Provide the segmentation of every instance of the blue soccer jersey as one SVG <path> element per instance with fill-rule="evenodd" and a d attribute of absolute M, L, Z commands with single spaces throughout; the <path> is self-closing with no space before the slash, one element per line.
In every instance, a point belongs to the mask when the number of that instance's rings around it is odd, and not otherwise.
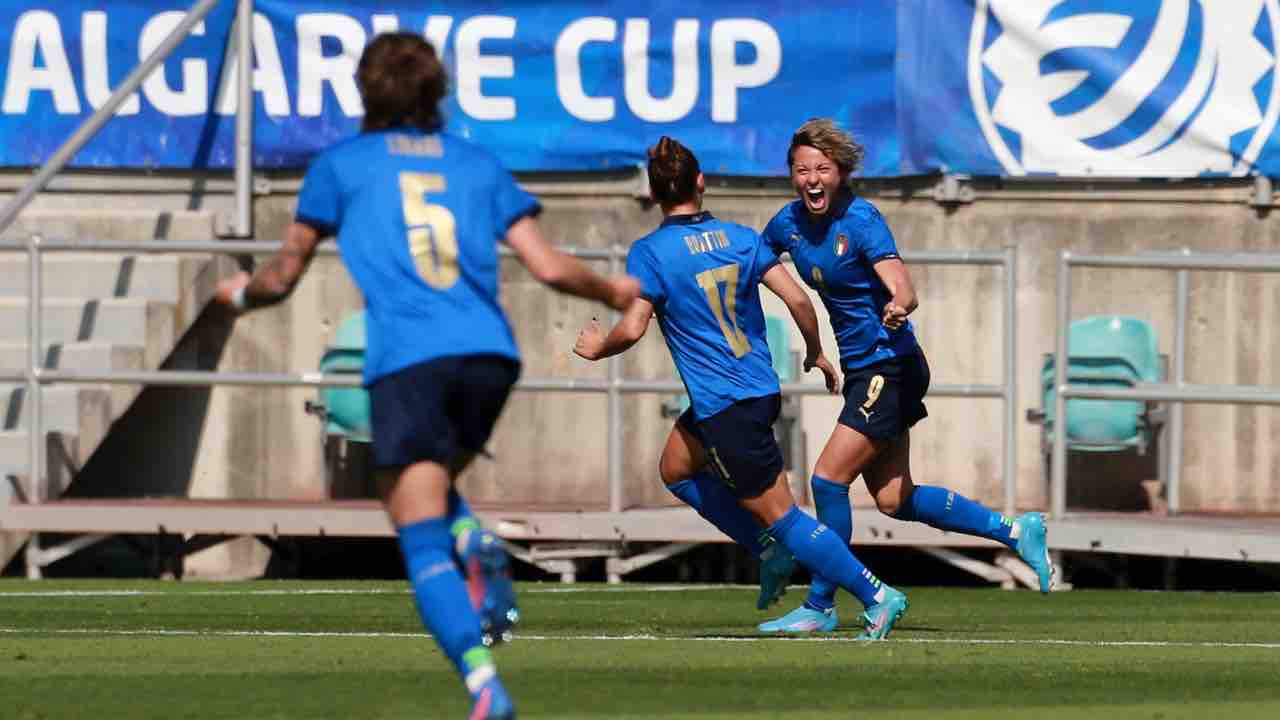
<path fill-rule="evenodd" d="M 856 369 L 879 361 L 916 352 L 917 342 L 910 321 L 897 331 L 889 330 L 882 322 L 883 308 L 893 297 L 873 269 L 874 263 L 899 256 L 890 230 L 878 210 L 863 198 L 854 198 L 843 207 L 832 206 L 831 217 L 813 222 L 802 201 L 794 201 L 783 207 L 768 224 L 762 234 L 776 255 L 789 252 L 802 279 L 818 292 L 827 310 L 839 348 L 842 367 Z"/>
<path fill-rule="evenodd" d="M 459 137 L 404 128 L 367 132 L 324 151 L 313 160 L 300 191 L 296 220 L 336 237 L 342 258 L 365 299 L 367 343 L 364 384 L 416 363 L 444 356 L 490 354 L 520 359 L 511 330 L 498 301 L 498 244 L 515 221 L 538 212 L 541 207 L 488 152 Z"/>
<path fill-rule="evenodd" d="M 777 263 L 777 257 L 753 229 L 716 219 L 709 213 L 669 216 L 656 231 L 634 242 L 627 257 L 627 272 L 641 282 L 643 296 L 652 303 L 671 355 L 690 397 L 695 419 L 702 421 L 738 401 L 778 393 L 780 389 L 767 343 L 765 322 L 759 296 L 759 284 L 765 272 Z"/>

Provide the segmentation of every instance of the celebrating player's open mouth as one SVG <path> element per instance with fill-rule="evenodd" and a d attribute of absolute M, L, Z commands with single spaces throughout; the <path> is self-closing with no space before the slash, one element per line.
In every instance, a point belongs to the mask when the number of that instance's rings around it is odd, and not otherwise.
<path fill-rule="evenodd" d="M 816 216 L 825 215 L 838 194 L 842 174 L 837 164 L 816 148 L 801 146 L 795 150 L 791 163 L 791 179 L 797 194 L 801 196 L 809 213 Z"/>

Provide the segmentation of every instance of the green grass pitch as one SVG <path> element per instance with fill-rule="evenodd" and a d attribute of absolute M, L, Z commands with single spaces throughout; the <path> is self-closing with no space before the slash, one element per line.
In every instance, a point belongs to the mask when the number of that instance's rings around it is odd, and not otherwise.
<path fill-rule="evenodd" d="M 498 649 L 497 660 L 523 718 L 734 718 L 1090 718 L 1280 718 L 1280 595 L 1082 591 L 1043 596 L 1026 591 L 910 588 L 911 609 L 889 642 L 853 643 L 853 599 L 841 597 L 844 624 L 838 633 L 812 640 L 761 638 L 752 629 L 765 615 L 754 610 L 754 588 L 522 584 L 522 621 L 515 641 Z M 184 719 L 462 718 L 467 712 L 466 696 L 436 646 L 422 633 L 404 583 L 170 583 L 127 581 L 2 581 L 0 585 L 0 717 L 21 720 L 135 718 Z M 794 587 L 783 607 L 803 596 Z"/>

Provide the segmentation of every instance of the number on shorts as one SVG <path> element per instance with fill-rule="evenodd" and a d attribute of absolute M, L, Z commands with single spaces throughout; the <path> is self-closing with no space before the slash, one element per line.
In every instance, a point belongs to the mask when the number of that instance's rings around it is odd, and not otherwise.
<path fill-rule="evenodd" d="M 402 172 L 399 176 L 403 211 L 410 253 L 420 275 L 429 286 L 441 290 L 447 290 L 457 282 L 459 276 L 457 239 L 455 217 L 447 207 L 426 201 L 428 193 L 444 191 L 446 186 L 444 175 L 428 173 Z"/>
<path fill-rule="evenodd" d="M 866 399 L 862 406 L 864 411 L 869 411 L 879 398 L 884 386 L 884 379 L 882 375 L 874 375 L 871 379 L 868 385 Z"/>
<path fill-rule="evenodd" d="M 741 358 L 750 352 L 750 341 L 737 325 L 736 311 L 736 289 L 739 278 L 739 267 L 735 262 L 697 273 L 697 282 L 706 295 L 708 302 L 735 357 Z M 720 290 L 721 283 L 725 286 L 724 301 L 722 305 Z"/>

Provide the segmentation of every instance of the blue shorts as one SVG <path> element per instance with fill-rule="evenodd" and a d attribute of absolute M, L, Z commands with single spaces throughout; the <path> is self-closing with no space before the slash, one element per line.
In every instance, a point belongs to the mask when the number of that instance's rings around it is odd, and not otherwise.
<path fill-rule="evenodd" d="M 781 410 L 781 395 L 775 394 L 742 400 L 701 421 L 695 420 L 690 408 L 676 421 L 703 444 L 707 458 L 707 465 L 727 486 L 734 495 L 741 498 L 756 498 L 772 487 L 783 467 L 783 459 L 773 428 Z"/>
<path fill-rule="evenodd" d="M 379 378 L 369 387 L 374 463 L 378 468 L 400 467 L 422 461 L 436 462 L 448 466 L 460 453 L 482 453 L 509 394 L 519 375 L 520 364 L 509 357 L 490 355 L 472 355 L 439 358 L 416 364 Z"/>
<path fill-rule="evenodd" d="M 928 415 L 923 399 L 930 385 L 930 370 L 922 351 L 877 362 L 862 368 L 844 371 L 844 390 L 845 404 L 838 421 L 873 440 L 889 440 L 897 437 Z"/>

